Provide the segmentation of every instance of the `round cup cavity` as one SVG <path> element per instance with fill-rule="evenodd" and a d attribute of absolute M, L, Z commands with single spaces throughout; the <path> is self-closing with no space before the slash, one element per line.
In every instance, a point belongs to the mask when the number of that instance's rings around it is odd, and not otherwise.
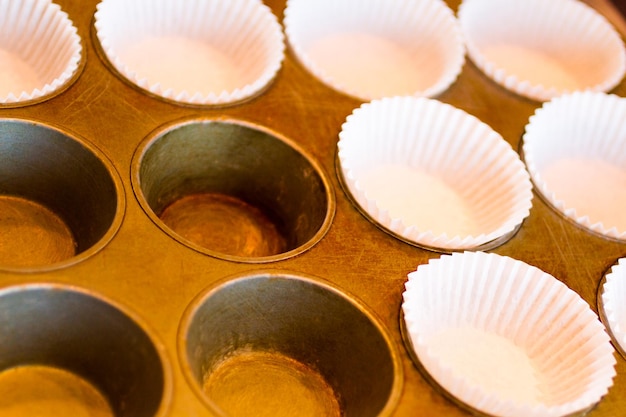
<path fill-rule="evenodd" d="M 0 122 L 0 240 L 0 268 L 17 270 L 51 268 L 66 266 L 92 255 L 109 242 L 121 224 L 125 203 L 121 182 L 112 165 L 100 151 L 85 141 L 55 128 L 39 123 L 25 120 L 5 119 Z"/>
<path fill-rule="evenodd" d="M 30 284 L 10 287 L 0 290 L 0 332 L 2 336 L 0 353 L 0 391 L 11 394 L 0 399 L 3 405 L 10 404 L 17 409 L 32 410 L 33 404 L 22 404 L 26 394 L 22 392 L 17 393 L 5 384 L 13 384 L 13 388 L 23 385 L 26 380 L 32 382 L 27 391 L 37 392 L 37 385 L 45 386 L 52 381 L 60 381 L 61 387 L 36 400 L 63 409 L 63 404 L 75 404 L 78 396 L 71 395 L 72 390 L 84 390 L 84 386 L 90 386 L 107 403 L 87 404 L 82 405 L 104 414 L 119 417 L 164 417 L 170 394 L 170 370 L 163 351 L 150 334 L 134 317 L 109 301 L 93 293 L 69 286 L 53 284 Z M 47 398 L 55 392 L 59 397 Z"/>
<path fill-rule="evenodd" d="M 398 400 L 403 378 L 394 346 L 377 320 L 360 304 L 340 291 L 316 279 L 269 271 L 234 277 L 203 292 L 190 304 L 182 320 L 178 338 L 179 356 L 184 373 L 193 389 L 210 408 L 219 415 L 294 415 L 290 407 L 305 403 L 298 415 L 322 415 L 314 410 L 326 409 L 327 415 L 356 416 L 389 416 Z M 284 378 L 276 385 L 268 375 L 276 372 L 277 363 L 282 373 L 299 375 L 301 381 L 323 381 L 326 387 L 322 391 L 295 387 L 292 391 Z M 229 391 L 230 387 L 242 386 L 244 391 Z M 317 383 L 303 383 L 309 387 L 319 387 Z M 247 384 L 251 375 L 255 375 L 253 384 Z"/>
<path fill-rule="evenodd" d="M 327 178 L 316 162 L 287 140 L 263 128 L 242 122 L 223 120 L 191 120 L 165 126 L 152 133 L 139 147 L 133 159 L 132 180 L 135 193 L 144 210 L 156 224 L 175 239 L 200 252 L 225 259 L 252 262 L 267 262 L 290 257 L 307 250 L 321 239 L 330 226 L 334 214 L 335 200 Z"/>

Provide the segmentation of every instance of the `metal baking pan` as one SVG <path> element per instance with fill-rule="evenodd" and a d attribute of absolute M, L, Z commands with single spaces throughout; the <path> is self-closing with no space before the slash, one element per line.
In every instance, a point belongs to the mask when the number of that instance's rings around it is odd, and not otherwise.
<path fill-rule="evenodd" d="M 344 193 L 336 168 L 336 143 L 343 121 L 362 102 L 331 90 L 308 73 L 288 49 L 278 76 L 262 94 L 244 103 L 218 108 L 175 104 L 147 94 L 116 75 L 99 50 L 92 23 L 97 0 L 57 0 L 77 28 L 83 42 L 83 62 L 77 79 L 62 93 L 43 101 L 0 108 L 0 167 L 2 192 L 25 199 L 41 201 L 65 218 L 71 233 L 50 241 L 47 252 L 34 246 L 47 237 L 36 233 L 25 240 L 20 232 L 8 242 L 15 254 L 0 271 L 0 327 L 5 335 L 0 346 L 0 369 L 37 362 L 84 376 L 107 400 L 114 416 L 221 416 L 219 408 L 203 395 L 204 373 L 230 360 L 255 363 L 260 374 L 256 397 L 276 395 L 281 404 L 291 404 L 293 393 L 269 385 L 272 366 L 293 356 L 324 376 L 337 397 L 326 402 L 329 410 L 307 409 L 310 415 L 327 412 L 331 415 L 464 416 L 471 412 L 449 400 L 420 373 L 403 342 L 400 304 L 408 272 L 440 254 L 396 239 L 368 220 Z M 606 270 L 626 253 L 626 244 L 591 234 L 571 223 L 536 195 L 530 215 L 512 237 L 490 251 L 527 262 L 565 282 L 597 311 L 596 292 Z M 206 202 L 188 202 L 193 207 L 225 203 L 210 193 L 244 195 L 280 218 L 275 241 L 260 242 L 280 249 L 251 256 L 247 249 L 259 249 L 259 242 L 224 242 L 224 235 L 245 236 L 249 214 L 235 220 L 229 211 L 220 222 L 228 232 L 203 246 L 170 230 L 174 227 L 202 228 L 174 215 L 167 224 L 158 214 L 180 192 L 205 192 Z M 540 104 L 516 96 L 491 82 L 468 59 L 458 80 L 436 99 L 456 106 L 486 122 L 517 150 L 528 119 Z M 616 378 L 610 391 L 588 415 L 596 417 L 626 415 L 626 360 L 617 353 Z M 221 154 L 222 165 L 208 171 L 205 163 L 194 164 L 192 156 L 199 145 Z M 239 379 L 224 396 L 254 414 L 255 401 L 231 397 Z M 286 1 L 266 0 L 280 20 Z M 315 378 L 296 368 L 283 378 Z M 37 256 L 43 257 L 43 266 L 22 266 Z M 234 346 L 250 353 L 250 358 L 232 356 Z M 209 145 L 193 139 L 205 134 L 215 138 Z M 44 380 L 37 372 L 29 376 L 32 385 Z M 289 192 L 286 198 L 275 185 L 281 181 Z M 625 82 L 612 92 L 625 96 Z M 42 227 L 55 228 L 53 215 Z M 54 174 L 38 177 L 37 172 L 50 169 Z M 226 249 L 212 250 L 213 244 L 224 244 Z M 460 2 L 451 0 L 454 11 Z"/>

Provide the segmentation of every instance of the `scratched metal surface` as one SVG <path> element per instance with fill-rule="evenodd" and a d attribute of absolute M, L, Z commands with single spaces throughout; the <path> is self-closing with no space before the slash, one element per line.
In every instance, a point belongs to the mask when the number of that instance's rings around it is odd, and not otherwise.
<path fill-rule="evenodd" d="M 0 109 L 0 118 L 18 117 L 44 122 L 76 134 L 97 145 L 112 161 L 123 180 L 126 200 L 125 216 L 118 233 L 104 249 L 82 262 L 59 270 L 28 273 L 0 272 L 0 286 L 36 282 L 70 283 L 98 292 L 130 308 L 145 320 L 166 347 L 174 379 L 172 402 L 169 414 L 173 416 L 209 416 L 209 412 L 190 389 L 180 370 L 176 343 L 179 320 L 189 302 L 205 287 L 232 274 L 268 268 L 312 275 L 332 282 L 370 307 L 387 327 L 400 353 L 404 372 L 404 388 L 394 416 L 462 416 L 467 414 L 448 401 L 421 377 L 403 347 L 398 323 L 402 290 L 407 274 L 438 254 L 408 245 L 380 231 L 357 211 L 342 192 L 335 173 L 335 156 L 337 136 L 347 115 L 362 103 L 330 90 L 310 76 L 297 62 L 289 50 L 280 73 L 268 90 L 254 100 L 228 108 L 210 109 L 179 106 L 146 95 L 120 79 L 107 68 L 96 52 L 91 25 L 97 0 L 58 0 L 78 28 L 83 41 L 86 63 L 80 78 L 64 93 L 44 102 L 26 107 Z M 257 124 L 276 131 L 296 142 L 318 160 L 330 176 L 337 201 L 335 218 L 327 235 L 311 249 L 296 257 L 262 266 L 221 260 L 193 251 L 162 232 L 143 212 L 134 195 L 130 182 L 131 158 L 140 141 L 160 125 L 185 117 L 225 116 Z M 626 255 L 626 245 L 594 236 L 570 223 L 535 196 L 531 213 L 517 234 L 509 242 L 491 251 L 515 258 L 536 266 L 563 281 L 596 309 L 596 291 L 603 274 L 617 259 Z M 487 79 L 468 60 L 457 82 L 438 98 L 467 111 L 492 126 L 517 150 L 527 119 L 539 104 L 510 94 Z M 626 415 L 626 361 L 618 356 L 616 380 L 609 393 L 589 415 L 594 417 Z M 281 20 L 285 0 L 266 1 Z M 626 95 L 626 86 L 623 82 L 614 92 Z M 449 1 L 455 11 L 459 1 Z"/>

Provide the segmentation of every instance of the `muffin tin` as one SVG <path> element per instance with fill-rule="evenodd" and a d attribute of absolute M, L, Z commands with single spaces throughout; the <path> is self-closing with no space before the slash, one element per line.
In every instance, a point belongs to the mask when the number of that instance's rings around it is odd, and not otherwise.
<path fill-rule="evenodd" d="M 80 76 L 70 81 L 65 91 L 39 102 L 0 106 L 1 190 L 27 205 L 43 204 L 53 216 L 62 216 L 70 237 L 66 244 L 75 254 L 41 259 L 29 265 L 10 263 L 15 259 L 33 260 L 42 239 L 5 241 L 0 250 L 17 255 L 0 265 L 0 324 L 13 342 L 0 345 L 2 368 L 35 363 L 72 372 L 96 386 L 116 416 L 200 416 L 227 415 L 203 392 L 204 372 L 228 365 L 230 358 L 245 363 L 247 356 L 269 352 L 305 366 L 312 380 L 321 375 L 345 415 L 464 416 L 469 412 L 446 398 L 414 365 L 402 336 L 401 301 L 408 273 L 442 254 L 411 245 L 379 229 L 363 215 L 344 192 L 337 171 L 337 141 L 344 121 L 363 101 L 335 91 L 309 73 L 288 47 L 280 71 L 262 93 L 244 103 L 223 107 L 182 104 L 146 92 L 117 73 L 100 47 L 94 24 L 97 1 L 58 0 L 81 36 Z M 533 265 L 565 283 L 597 312 L 597 291 L 605 272 L 626 254 L 626 244 L 589 232 L 556 211 L 535 192 L 530 213 L 514 235 L 489 251 Z M 242 200 L 266 214 L 269 225 L 282 240 L 276 250 L 252 254 L 200 242 L 166 221 L 163 212 L 185 197 L 219 194 L 218 202 Z M 542 103 L 526 99 L 499 86 L 467 60 L 456 82 L 435 98 L 465 111 L 489 125 L 518 152 L 528 119 Z M 626 414 L 626 361 L 616 353 L 616 375 L 607 395 L 587 415 L 594 417 Z M 267 4 L 282 23 L 286 1 L 268 0 Z M 201 151 L 203 145 L 221 156 L 211 162 Z M 240 221 L 226 225 L 225 238 L 235 234 Z M 626 83 L 622 82 L 611 92 L 626 95 Z M 201 140 L 208 133 L 217 138 L 211 145 Z M 447 2 L 456 13 L 460 1 Z M 45 211 L 35 209 L 35 221 Z M 289 404 L 291 394 L 279 394 Z M 137 395 L 146 400 L 139 404 L 133 401 Z"/>

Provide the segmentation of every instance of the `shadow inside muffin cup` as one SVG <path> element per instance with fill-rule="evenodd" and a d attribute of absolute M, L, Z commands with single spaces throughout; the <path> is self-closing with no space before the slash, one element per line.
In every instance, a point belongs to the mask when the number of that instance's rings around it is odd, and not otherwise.
<path fill-rule="evenodd" d="M 315 162 L 286 140 L 262 128 L 241 122 L 222 120 L 191 120 L 184 122 L 171 124 L 154 132 L 140 145 L 133 160 L 133 185 L 136 196 L 146 212 L 159 227 L 182 243 L 200 252 L 225 259 L 252 262 L 266 262 L 293 256 L 306 250 L 319 241 L 330 226 L 334 212 L 335 200 L 327 178 Z"/>
<path fill-rule="evenodd" d="M 196 393 L 217 415 L 244 416 L 318 415 L 341 416 L 386 416 L 391 414 L 401 391 L 402 377 L 397 354 L 389 338 L 371 314 L 358 303 L 340 291 L 316 279 L 269 271 L 233 277 L 199 295 L 189 306 L 182 320 L 178 338 L 179 356 L 184 373 Z"/>
<path fill-rule="evenodd" d="M 6 415 L 84 415 L 126 417 L 145 417 L 162 416 L 167 406 L 169 391 L 169 371 L 161 349 L 157 347 L 148 331 L 123 310 L 93 293 L 73 287 L 54 284 L 30 284 L 6 288 L 0 291 L 0 333 L 4 336 L 0 348 L 0 406 Z"/>
<path fill-rule="evenodd" d="M 98 150 L 87 143 L 55 128 L 31 121 L 8 119 L 0 122 L 0 268 L 21 270 L 62 267 L 78 261 L 98 251 L 112 238 L 121 223 L 125 203 L 120 180 L 110 162 Z"/>

